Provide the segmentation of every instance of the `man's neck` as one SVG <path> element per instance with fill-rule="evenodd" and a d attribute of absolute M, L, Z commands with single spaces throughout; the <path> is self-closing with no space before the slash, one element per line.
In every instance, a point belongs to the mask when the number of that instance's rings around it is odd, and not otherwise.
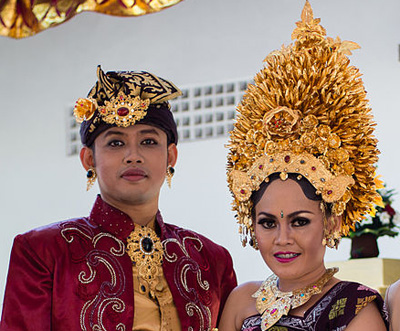
<path fill-rule="evenodd" d="M 129 216 L 135 224 L 137 224 L 145 226 L 154 219 L 158 211 L 158 201 L 151 202 L 138 204 L 128 204 L 118 201 L 107 201 L 103 199 L 107 203 L 112 206 L 123 212 Z"/>

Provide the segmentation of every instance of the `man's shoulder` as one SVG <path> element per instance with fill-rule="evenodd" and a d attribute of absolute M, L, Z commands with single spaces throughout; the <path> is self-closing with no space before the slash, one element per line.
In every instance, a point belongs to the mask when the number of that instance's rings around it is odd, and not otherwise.
<path fill-rule="evenodd" d="M 61 233 L 69 228 L 83 228 L 92 229 L 93 226 L 85 216 L 80 218 L 75 218 L 56 222 L 52 223 L 32 229 L 24 233 L 20 234 L 16 236 L 15 241 L 25 241 L 30 243 L 34 245 L 35 242 L 42 244 L 46 242 L 52 242 L 55 240 L 59 239 Z"/>
<path fill-rule="evenodd" d="M 165 240 L 169 240 L 174 239 L 179 241 L 183 243 L 189 242 L 195 245 L 201 245 L 202 249 L 214 251 L 223 254 L 229 254 L 227 250 L 222 246 L 216 243 L 212 240 L 205 236 L 195 231 L 177 226 L 177 225 L 165 223 L 166 233 Z"/>

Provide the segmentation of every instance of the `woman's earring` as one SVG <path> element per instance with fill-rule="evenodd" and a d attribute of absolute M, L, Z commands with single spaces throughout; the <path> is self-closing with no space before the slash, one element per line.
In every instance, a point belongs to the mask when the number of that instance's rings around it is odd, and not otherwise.
<path fill-rule="evenodd" d="M 87 192 L 92 187 L 95 182 L 97 178 L 97 174 L 95 169 L 96 168 L 90 167 L 87 172 Z"/>
<path fill-rule="evenodd" d="M 250 246 L 254 248 L 255 250 L 259 250 L 258 243 L 256 238 L 254 234 L 252 234 L 249 242 Z"/>
<path fill-rule="evenodd" d="M 339 231 L 334 231 L 336 232 L 330 233 L 325 235 L 322 241 L 322 243 L 323 245 L 333 249 L 333 248 L 337 249 L 341 239 L 341 235 L 340 235 Z"/>
<path fill-rule="evenodd" d="M 170 188 L 171 188 L 171 184 L 172 178 L 174 174 L 175 170 L 174 169 L 171 165 L 168 165 L 166 173 L 166 177 L 167 183 L 169 187 Z"/>

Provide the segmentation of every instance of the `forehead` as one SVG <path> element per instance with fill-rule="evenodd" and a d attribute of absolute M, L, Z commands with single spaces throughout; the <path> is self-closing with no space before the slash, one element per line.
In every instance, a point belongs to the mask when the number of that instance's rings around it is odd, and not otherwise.
<path fill-rule="evenodd" d="M 300 208 L 315 209 L 315 208 L 319 209 L 319 202 L 308 199 L 305 195 L 299 184 L 295 180 L 289 179 L 284 181 L 277 179 L 269 184 L 260 200 L 256 206 L 256 209 L 265 208 L 273 209 L 277 209 L 282 210 L 282 208 L 294 210 Z"/>
<path fill-rule="evenodd" d="M 137 124 L 127 127 L 112 127 L 101 133 L 98 138 L 105 138 L 112 135 L 129 136 L 155 135 L 166 139 L 167 137 L 166 133 L 158 127 L 146 124 Z"/>

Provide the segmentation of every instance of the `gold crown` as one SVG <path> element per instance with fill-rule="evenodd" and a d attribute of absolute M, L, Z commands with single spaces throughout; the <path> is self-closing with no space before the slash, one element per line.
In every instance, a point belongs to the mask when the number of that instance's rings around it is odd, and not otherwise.
<path fill-rule="evenodd" d="M 336 215 L 342 215 L 341 234 L 346 234 L 363 215 L 372 210 L 374 200 L 379 199 L 374 179 L 375 173 L 375 165 L 378 159 L 377 140 L 373 135 L 374 125 L 365 90 L 358 69 L 351 65 L 347 55 L 351 55 L 351 51 L 360 47 L 356 43 L 327 37 L 324 28 L 319 25 L 320 19 L 314 19 L 310 3 L 306 1 L 301 17 L 292 35 L 292 39 L 297 39 L 293 44 L 271 53 L 264 60 L 265 66 L 254 78 L 255 83 L 249 85 L 242 101 L 237 108 L 239 114 L 230 137 L 228 161 L 228 183 L 234 198 L 233 209 L 237 214 L 244 246 L 249 236 L 254 235 L 251 217 L 252 203 L 250 199 L 253 192 L 259 189 L 261 183 L 272 173 L 280 173 L 281 179 L 286 179 L 288 173 L 296 173 L 307 178 L 324 201 L 332 204 L 332 212 Z"/>

